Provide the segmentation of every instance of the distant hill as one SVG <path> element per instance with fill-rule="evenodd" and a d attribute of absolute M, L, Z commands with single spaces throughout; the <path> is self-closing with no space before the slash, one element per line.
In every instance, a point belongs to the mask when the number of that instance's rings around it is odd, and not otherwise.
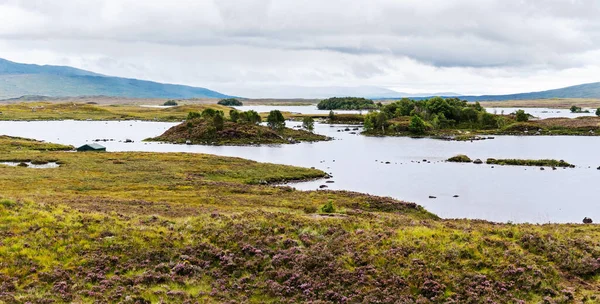
<path fill-rule="evenodd" d="M 600 82 L 594 82 L 596 83 L 591 83 L 550 90 L 536 92 L 501 95 L 464 96 L 459 97 L 469 101 L 494 101 L 517 100 L 542 99 L 559 98 L 600 98 Z"/>
<path fill-rule="evenodd" d="M 113 77 L 65 66 L 57 66 L 26 64 L 17 63 L 0 58 L 0 99 L 18 98 L 27 95 L 33 95 L 53 97 L 94 96 L 101 96 L 141 98 L 227 98 L 231 96 L 204 88 L 160 83 L 135 79 Z"/>

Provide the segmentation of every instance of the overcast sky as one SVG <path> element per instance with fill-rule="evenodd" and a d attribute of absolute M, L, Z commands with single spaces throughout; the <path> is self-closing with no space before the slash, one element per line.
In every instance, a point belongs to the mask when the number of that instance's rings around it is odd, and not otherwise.
<path fill-rule="evenodd" d="M 251 97 L 267 96 L 270 88 L 281 86 L 377 86 L 405 92 L 454 92 L 466 94 L 499 94 L 549 89 L 583 83 L 600 81 L 600 0 L 417 0 L 213 0 L 64 0 L 56 1 L 34 0 L 0 0 L 0 57 L 19 62 L 43 64 L 68 65 L 104 74 L 207 87 L 229 94 Z"/>

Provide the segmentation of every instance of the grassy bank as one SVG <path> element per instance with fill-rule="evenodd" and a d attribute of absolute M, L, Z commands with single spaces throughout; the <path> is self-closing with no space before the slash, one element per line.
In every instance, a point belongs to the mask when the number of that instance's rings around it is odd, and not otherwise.
<path fill-rule="evenodd" d="M 61 161 L 63 165 L 52 170 L 0 166 L 0 302 L 119 302 L 128 303 L 191 302 L 219 303 L 224 302 L 275 303 L 288 302 L 339 302 L 344 303 L 451 302 L 466 303 L 505 302 L 596 303 L 600 286 L 600 227 L 595 225 L 515 225 L 463 220 L 441 220 L 414 204 L 357 193 L 338 191 L 295 192 L 292 188 L 261 185 L 265 182 L 319 177 L 326 173 L 316 170 L 258 163 L 246 160 L 198 154 L 170 153 L 80 153 L 48 152 L 37 149 L 0 149 L 0 157 Z M 334 208 L 326 214 L 319 210 L 330 201 Z"/>
<path fill-rule="evenodd" d="M 0 120 L 111 120 L 136 120 L 159 121 L 181 121 L 185 119 L 189 112 L 200 112 L 208 108 L 219 110 L 223 110 L 228 112 L 230 108 L 214 104 L 197 104 L 185 105 L 168 108 L 162 108 L 142 107 L 138 105 L 105 105 L 81 103 L 62 103 L 40 102 L 35 102 L 31 103 L 0 104 Z"/>
<path fill-rule="evenodd" d="M 576 166 L 562 160 L 547 159 L 537 160 L 515 159 L 500 159 L 488 158 L 486 161 L 487 164 L 503 165 L 516 166 L 534 166 L 545 167 L 543 166 L 550 167 L 565 167 L 572 168 Z"/>

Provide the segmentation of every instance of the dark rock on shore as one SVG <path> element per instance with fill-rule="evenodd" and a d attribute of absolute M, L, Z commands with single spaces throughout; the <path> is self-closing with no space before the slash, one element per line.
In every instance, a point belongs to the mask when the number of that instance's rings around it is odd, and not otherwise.
<path fill-rule="evenodd" d="M 476 159 L 476 160 L 472 162 L 475 164 L 483 164 L 483 161 L 480 159 Z"/>
<path fill-rule="evenodd" d="M 586 217 L 583 219 L 583 223 L 586 224 L 592 224 L 593 222 L 593 220 L 591 218 L 587 217 Z"/>

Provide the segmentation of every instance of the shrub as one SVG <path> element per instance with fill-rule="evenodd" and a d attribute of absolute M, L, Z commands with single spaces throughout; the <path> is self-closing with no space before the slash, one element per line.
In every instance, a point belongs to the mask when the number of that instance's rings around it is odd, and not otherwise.
<path fill-rule="evenodd" d="M 309 131 L 309 132 L 313 132 L 314 128 L 314 120 L 312 117 L 308 116 L 303 118 L 303 128 Z"/>
<path fill-rule="evenodd" d="M 173 100 L 169 100 L 167 101 L 162 105 L 167 106 L 176 106 L 179 104 L 175 101 Z"/>
<path fill-rule="evenodd" d="M 523 110 L 519 110 L 517 111 L 516 112 L 516 121 L 519 122 L 527 122 L 529 119 L 529 114 L 528 114 Z"/>
<path fill-rule="evenodd" d="M 324 213 L 334 213 L 336 210 L 333 204 L 333 201 L 331 200 L 330 199 L 327 203 L 320 208 L 320 211 Z"/>
<path fill-rule="evenodd" d="M 187 120 L 191 120 L 194 119 L 202 117 L 200 116 L 202 115 L 198 112 L 189 112 L 187 118 Z"/>

